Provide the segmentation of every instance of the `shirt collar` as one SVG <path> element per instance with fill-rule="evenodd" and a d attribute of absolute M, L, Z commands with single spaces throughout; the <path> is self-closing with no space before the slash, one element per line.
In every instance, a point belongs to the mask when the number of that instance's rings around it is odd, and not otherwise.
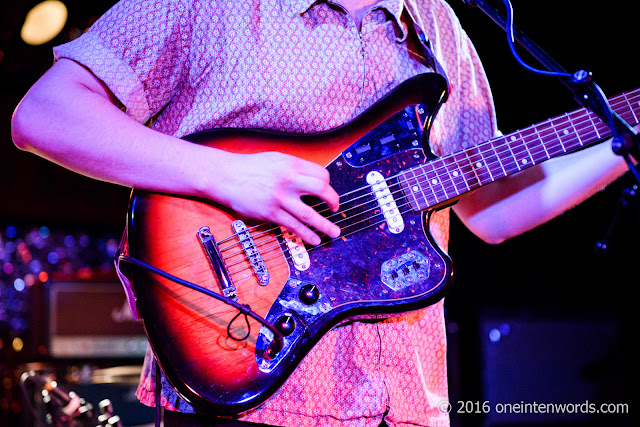
<path fill-rule="evenodd" d="M 407 36 L 407 27 L 402 23 L 401 16 L 405 8 L 404 1 L 402 0 L 383 0 L 375 7 L 385 9 L 393 16 L 397 26 L 400 30 L 402 34 L 398 41 L 404 41 Z M 311 8 L 316 3 L 317 3 L 323 0 L 288 0 L 292 12 L 299 15 L 303 14 Z M 340 0 L 327 0 L 327 2 L 334 3 L 338 3 Z"/>
<path fill-rule="evenodd" d="M 311 8 L 312 4 L 313 4 L 318 0 L 288 0 L 288 2 L 291 8 L 291 11 L 295 14 L 302 14 Z"/>

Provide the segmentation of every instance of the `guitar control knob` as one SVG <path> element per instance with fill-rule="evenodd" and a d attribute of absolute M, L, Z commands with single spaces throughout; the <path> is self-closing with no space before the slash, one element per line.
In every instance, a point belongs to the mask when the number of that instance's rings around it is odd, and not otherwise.
<path fill-rule="evenodd" d="M 295 321 L 290 314 L 285 314 L 281 316 L 276 320 L 275 326 L 284 336 L 288 336 L 294 331 L 295 327 Z"/>
<path fill-rule="evenodd" d="M 302 286 L 299 292 L 299 297 L 302 302 L 307 305 L 311 305 L 318 301 L 320 294 L 319 290 L 316 285 L 310 284 Z"/>

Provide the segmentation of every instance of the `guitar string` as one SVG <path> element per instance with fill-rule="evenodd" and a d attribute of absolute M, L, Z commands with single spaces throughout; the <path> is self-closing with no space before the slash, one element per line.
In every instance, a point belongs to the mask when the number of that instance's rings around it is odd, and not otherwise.
<path fill-rule="evenodd" d="M 346 233 L 341 237 L 345 237 L 352 234 L 363 230 L 364 229 L 384 223 L 387 219 L 386 218 L 381 221 L 377 223 L 370 224 L 362 228 L 359 228 Z M 364 219 L 354 223 L 349 224 L 347 228 L 351 228 L 363 222 L 371 220 L 373 218 L 369 217 L 370 218 L 365 217 Z M 398 206 L 399 213 L 396 215 L 401 215 L 411 210 L 412 209 L 402 211 L 401 208 L 407 205 L 411 205 L 409 201 L 403 205 Z M 267 252 L 274 249 L 279 248 L 279 242 L 278 245 L 272 246 L 262 250 L 263 254 Z M 244 268 L 234 271 L 228 271 L 231 275 L 240 273 L 249 269 L 250 268 Z M 241 281 L 254 276 L 251 274 L 245 276 L 238 279 L 237 280 Z M 289 257 L 284 255 L 284 261 L 291 259 L 296 255 L 292 255 Z M 262 259 L 267 263 L 275 257 Z M 231 267 L 246 260 L 241 260 L 229 266 Z M 318 246 L 323 246 L 329 243 L 334 240 L 329 241 Z M 363 212 L 359 212 L 358 215 L 362 216 L 367 211 Z M 315 247 L 308 250 L 307 252 L 314 251 Z M 264 243 L 267 239 L 263 239 L 260 243 Z M 367 204 L 374 203 L 376 201 L 371 201 Z M 374 210 L 378 210 L 378 207 L 375 207 Z M 599 135 L 603 138 L 607 136 Z M 583 145 L 581 141 L 579 145 Z M 271 267 L 275 264 L 271 264 L 270 267 Z M 375 216 L 381 215 L 380 213 Z M 580 129 L 584 131 L 584 128 Z"/>
<path fill-rule="evenodd" d="M 342 194 L 338 197 L 342 197 L 350 195 L 359 191 L 366 191 L 368 186 L 363 186 L 365 187 L 358 188 Z M 218 245 L 232 239 L 236 237 L 238 233 L 235 233 L 223 238 L 220 240 L 216 241 L 217 246 Z M 257 228 L 267 224 L 274 224 L 271 222 L 265 222 L 248 227 L 243 231 L 250 231 Z M 326 202 L 322 202 L 310 207 L 315 208 L 322 205 L 326 205 Z M 345 202 L 348 203 L 349 201 Z M 272 230 L 267 230 L 270 231 Z"/>
<path fill-rule="evenodd" d="M 345 237 L 352 234 L 363 230 L 364 229 L 384 223 L 388 219 L 384 219 L 376 223 L 370 224 L 362 228 L 359 228 L 342 235 L 341 237 Z M 365 221 L 368 221 L 372 219 L 371 217 L 366 217 L 358 222 L 349 224 L 348 228 L 354 227 L 356 225 Z M 273 249 L 280 248 L 279 243 L 276 238 L 277 245 L 273 246 L 267 248 L 262 250 L 263 254 Z M 290 257 L 283 254 L 284 259 L 275 264 L 268 265 L 271 267 L 289 259 L 292 259 L 295 255 L 292 254 Z M 247 267 L 234 271 L 229 271 L 229 274 L 238 274 L 251 268 Z M 400 215 L 410 211 L 411 209 L 403 211 L 402 212 L 400 208 L 411 204 L 408 202 L 403 205 L 398 206 L 399 214 Z M 254 276 L 250 274 L 235 280 L 242 281 Z M 274 257 L 262 259 L 266 263 L 275 258 Z M 318 246 L 323 246 L 330 243 L 333 239 L 328 242 L 326 242 Z M 306 252 L 311 252 L 318 247 L 313 247 Z M 264 242 L 269 239 L 264 239 L 260 242 L 264 244 Z M 367 203 L 375 203 L 373 200 Z M 361 211 L 358 215 L 364 215 Z M 235 262 L 232 266 L 237 264 L 239 262 Z M 583 145 L 581 141 L 579 145 Z M 275 256 L 279 256 L 278 252 Z M 605 136 L 599 135 L 604 138 Z M 374 210 L 378 209 L 377 206 Z M 244 260 L 238 261 L 243 262 Z M 382 214 L 377 214 L 378 216 Z"/>
<path fill-rule="evenodd" d="M 563 145 L 559 132 L 558 126 L 568 124 L 576 130 L 575 135 L 571 135 L 571 140 L 566 138 L 564 145 L 575 141 L 577 136 L 577 140 L 580 145 L 584 145 L 580 139 L 579 133 L 584 130 L 584 125 L 586 122 L 589 129 L 596 127 L 596 132 L 598 132 L 597 126 L 606 127 L 602 122 L 594 123 L 593 119 L 597 117 L 585 109 L 582 109 L 567 113 L 548 120 L 537 125 L 533 125 L 527 128 L 522 129 L 512 134 L 497 138 L 478 145 L 472 148 L 477 150 L 479 152 L 470 155 L 467 153 L 465 160 L 470 160 L 471 157 L 476 156 L 480 156 L 484 159 L 482 148 L 487 148 L 488 145 L 496 154 L 497 161 L 486 163 L 482 169 L 486 168 L 490 176 L 490 181 L 495 181 L 492 176 L 491 171 L 491 167 L 497 164 L 504 170 L 505 163 L 499 158 L 498 152 L 502 148 L 507 148 L 514 160 L 514 164 L 518 165 L 518 169 L 521 169 L 513 152 L 517 152 L 517 148 L 525 148 L 527 151 L 527 156 L 536 164 L 532 154 L 527 148 L 526 143 L 533 141 L 540 140 L 545 153 L 548 154 L 548 151 L 544 145 L 544 138 L 550 136 L 560 144 Z M 453 184 L 453 188 L 459 196 L 460 192 L 457 190 L 456 185 L 450 177 L 445 176 L 445 184 L 443 184 L 441 179 L 443 174 L 440 173 L 444 170 L 448 175 L 449 169 L 445 164 L 445 163 L 456 155 L 459 155 L 463 153 L 454 153 L 434 161 L 440 160 L 443 164 L 443 166 L 428 172 L 434 172 L 439 179 L 435 185 L 441 184 L 444 195 L 447 199 L 442 200 L 444 201 L 448 200 L 447 189 L 451 190 L 451 186 L 444 187 L 447 184 Z M 513 144 L 514 141 L 508 141 L 508 137 L 511 136 L 518 132 L 522 134 L 530 130 L 533 129 L 535 133 L 520 138 L 517 142 L 519 144 Z M 628 104 L 630 96 L 625 97 L 621 95 L 612 99 L 611 104 Z M 541 130 L 542 134 L 536 129 L 547 123 L 549 123 L 551 127 Z M 441 203 L 443 201 L 438 201 L 438 196 L 436 191 L 442 195 L 440 191 L 431 187 L 437 202 Z M 221 240 L 217 243 L 223 242 L 238 236 L 237 233 Z M 252 227 L 248 227 L 247 230 L 254 229 L 268 223 L 263 223 Z M 357 189 L 350 192 L 351 193 L 359 191 L 366 190 L 367 186 Z M 327 203 L 319 203 L 311 207 L 315 208 L 319 207 Z M 424 166 L 429 165 L 429 162 L 426 165 L 418 166 L 415 169 L 424 169 Z M 560 153 L 553 153 L 550 155 L 544 157 L 553 157 Z M 459 160 L 452 159 L 454 160 L 460 170 Z M 388 179 L 396 178 L 402 174 L 400 174 L 387 178 Z M 500 139 L 504 140 L 501 144 L 496 144 Z M 478 170 L 472 170 L 477 176 Z M 273 229 L 264 231 L 266 233 L 274 230 Z M 426 181 L 417 181 L 416 183 L 423 183 Z M 570 115 L 574 115 L 577 116 L 571 119 Z M 423 176 L 427 177 L 426 173 L 423 171 Z M 483 169 L 480 173 L 484 175 L 485 173 Z M 228 248 L 222 248 L 219 250 L 223 251 Z M 531 147 L 534 149 L 540 149 L 537 147 Z M 338 211 L 336 214 L 343 212 Z M 274 229 L 278 229 L 277 225 Z M 399 191 L 403 190 L 401 187 Z M 634 111 L 630 109 L 632 113 Z"/>
<path fill-rule="evenodd" d="M 261 249 L 262 252 L 266 252 L 275 248 L 279 248 L 279 244 L 276 237 L 276 241 L 277 245 Z M 261 239 L 258 244 L 257 247 L 267 244 L 271 243 L 271 239 Z M 351 228 L 360 223 L 371 219 L 366 217 L 358 222 L 348 224 L 348 228 Z M 230 270 L 234 266 L 247 260 L 246 256 L 245 259 L 241 259 L 234 262 L 234 263 L 227 266 Z M 247 268 L 245 268 L 235 271 L 229 270 L 230 274 L 235 274 L 242 271 Z M 235 254 L 229 255 L 224 259 L 229 259 L 233 256 L 242 253 L 241 251 L 237 251 Z M 357 215 L 361 216 L 366 214 L 368 212 L 366 211 L 362 212 L 358 212 Z M 375 204 L 375 200 L 371 200 L 366 203 L 369 204 Z M 347 234 L 351 234 L 359 231 L 362 229 L 357 229 Z M 445 197 L 448 197 L 446 190 L 443 185 L 443 189 L 445 192 Z M 380 209 L 376 206 L 368 211 Z M 533 156 L 529 152 L 529 157 L 533 160 Z M 398 214 L 398 216 L 409 211 L 405 211 Z M 393 184 L 389 187 L 392 187 L 401 184 Z M 354 206 L 348 210 L 351 210 L 359 206 Z M 576 125 L 579 127 L 584 124 L 584 120 L 580 125 Z M 345 218 L 340 221 L 348 220 L 350 218 Z M 583 125 L 579 130 L 584 130 Z M 580 140 L 579 143 L 580 145 L 584 145 Z M 593 128 L 593 122 L 589 128 Z M 402 205 L 397 208 L 399 209 L 404 206 Z M 367 196 L 371 194 L 369 193 L 364 195 Z M 570 141 L 565 141 L 565 144 L 569 142 Z M 539 139 L 538 136 L 534 138 Z M 262 261 L 268 261 L 268 259 L 264 260 Z M 404 205 L 410 204 L 409 202 Z M 386 219 L 381 222 L 387 221 Z M 493 179 L 492 177 L 489 178 Z M 344 212 L 339 213 L 345 213 Z M 579 141 L 579 136 L 578 139 Z M 434 194 L 435 196 L 435 191 Z M 438 203 L 433 203 L 436 204 Z M 381 214 L 376 214 L 379 215 Z"/>
<path fill-rule="evenodd" d="M 289 260 L 291 260 L 297 255 L 293 255 L 289 250 L 289 255 L 284 254 L 283 252 L 279 251 L 272 257 L 263 259 L 265 267 L 272 268 Z M 322 243 L 307 250 L 308 253 L 327 245 L 338 239 L 345 238 L 351 235 L 372 227 L 378 226 L 386 221 L 386 218 L 381 221 L 376 222 L 346 233 L 337 238 Z M 233 272 L 229 271 L 230 276 L 246 271 L 250 271 L 250 273 L 240 278 L 234 279 L 234 283 L 236 284 L 244 280 L 255 277 L 248 266 L 247 268 L 239 269 Z M 269 250 L 279 248 L 279 244 L 272 246 Z M 280 259 L 276 262 L 268 263 L 276 258 Z M 413 210 L 409 209 L 401 213 L 404 214 Z"/>
<path fill-rule="evenodd" d="M 544 144 L 543 137 L 549 137 L 549 133 L 556 134 L 551 137 L 558 138 L 558 142 L 562 143 L 561 139 L 558 134 L 560 125 L 569 125 L 575 128 L 578 127 L 577 132 L 584 131 L 583 123 L 590 121 L 589 128 L 593 128 L 593 118 L 597 118 L 587 110 L 583 109 L 568 113 L 549 119 L 545 122 L 523 129 L 517 132 L 524 133 L 533 128 L 536 135 L 529 135 L 516 142 L 522 142 L 522 140 L 535 140 L 540 139 Z M 511 134 L 494 139 L 478 145 L 474 147 L 479 153 L 469 155 L 468 153 L 454 153 L 436 160 L 436 161 L 440 160 L 443 163 L 457 155 L 463 154 L 467 154 L 466 160 L 471 156 L 482 156 L 482 148 L 487 148 L 487 146 L 492 145 L 492 149 L 497 152 L 502 148 L 506 148 L 513 154 L 516 150 L 511 149 L 510 145 L 515 145 L 510 143 L 507 139 Z M 542 134 L 535 129 L 547 123 L 548 121 L 551 126 L 549 128 L 542 130 Z M 626 103 L 629 100 L 621 99 L 616 99 L 612 104 Z M 447 167 L 446 165 L 442 168 L 433 170 L 440 177 L 440 173 L 444 168 L 447 172 Z M 234 235 L 233 235 L 221 240 L 220 242 L 235 237 Z M 504 139 L 503 143 L 496 145 L 495 143 L 501 139 Z M 596 124 L 596 126 L 605 126 L 602 122 Z M 573 142 L 570 140 L 565 140 L 565 144 Z M 498 163 L 494 162 L 487 166 L 493 166 Z M 573 115 L 577 116 L 572 119 L 568 116 Z M 459 160 L 452 159 L 458 164 Z M 513 148 L 519 148 L 516 144 Z M 391 178 L 397 178 L 397 176 L 388 177 Z M 360 188 L 353 191 L 361 190 Z M 419 166 L 415 168 L 421 168 Z"/>
<path fill-rule="evenodd" d="M 440 167 L 431 171 L 422 171 L 419 177 L 424 177 L 426 180 L 417 180 L 416 183 L 421 184 L 433 178 L 428 177 L 429 172 L 434 172 L 438 179 L 438 181 L 435 185 L 442 185 L 442 190 L 432 187 L 430 188 L 434 194 L 437 202 L 441 202 L 438 197 L 443 195 L 441 191 L 444 191 L 444 195 L 448 200 L 449 196 L 447 193 L 454 191 L 456 192 L 456 196 L 452 196 L 451 198 L 455 197 L 460 194 L 453 179 L 451 177 L 445 176 L 445 180 L 443 181 L 442 171 L 444 168 L 447 175 L 449 170 L 445 167 Z M 363 191 L 365 191 L 365 193 L 355 198 L 341 203 L 342 204 L 354 202 L 354 201 L 368 196 L 372 193 L 367 191 L 368 187 L 363 187 L 352 191 L 352 193 Z M 326 218 L 330 219 L 338 214 L 343 216 L 350 211 L 359 207 L 357 204 L 347 209 L 341 210 Z M 402 183 L 399 182 L 395 184 L 387 185 L 388 189 L 393 189 L 398 188 L 398 190 L 390 193 L 393 196 L 402 191 Z M 254 240 L 258 239 L 261 235 L 277 230 L 278 226 L 274 226 L 274 227 L 260 232 L 251 236 Z M 244 239 L 241 238 L 239 242 L 235 242 L 227 246 L 219 248 L 221 253 L 224 252 L 241 243 Z M 322 207 L 324 208 L 317 213 L 323 214 L 327 212 L 326 203 L 322 202 L 311 207 L 316 209 Z M 489 169 L 497 164 L 502 165 L 506 164 L 500 161 L 498 156 L 496 156 L 498 160 L 486 164 L 486 168 Z M 486 174 L 483 170 L 478 177 L 485 182 Z M 224 256 L 231 257 L 239 253 L 242 249 L 238 251 Z M 221 240 L 220 242 L 225 241 L 237 236 L 237 234 Z M 253 227 L 254 229 L 271 223 L 263 223 Z M 340 218 L 334 223 L 338 224 L 344 220 Z M 387 178 L 385 181 L 398 177 L 398 175 Z M 474 162 L 468 157 L 464 160 L 468 160 L 470 164 Z M 462 170 L 459 165 L 460 160 L 455 160 L 460 170 Z M 424 169 L 424 166 L 416 166 L 416 169 Z M 468 186 L 467 182 L 472 181 L 467 178 L 465 184 Z M 463 174 L 469 174 L 472 172 L 468 171 L 467 172 L 463 172 Z M 246 230 L 243 230 L 242 234 L 246 234 Z M 367 204 L 372 202 L 367 200 Z M 476 156 L 481 155 L 479 152 Z M 508 150 L 511 152 L 515 150 Z M 513 157 L 515 163 L 515 157 Z M 428 197 L 422 197 L 426 199 Z M 475 172 L 477 175 L 478 171 Z M 495 151 L 500 151 L 499 149 Z"/>
<path fill-rule="evenodd" d="M 351 218 L 345 214 L 347 213 L 364 206 L 375 204 L 369 211 L 380 207 L 376 199 L 372 199 L 358 205 L 358 204 L 349 207 L 345 209 L 341 209 L 337 212 L 333 213 L 328 216 L 323 215 L 329 212 L 333 212 L 327 207 L 317 212 L 331 220 L 337 225 L 339 225 Z M 280 226 L 272 223 L 262 223 L 274 225 L 269 229 L 263 230 L 251 236 L 255 243 L 260 238 L 271 233 L 277 232 Z M 367 192 L 366 193 L 348 201 L 341 202 L 342 207 L 359 199 L 371 197 L 373 193 Z M 242 244 L 242 240 L 240 240 L 220 250 L 221 253 L 231 249 L 233 247 Z M 240 253 L 244 250 L 242 248 L 234 253 L 224 255 L 223 259 L 229 258 Z M 326 203 L 318 203 L 314 208 L 326 205 Z M 356 215 L 361 215 L 367 211 L 354 213 Z M 358 191 L 367 191 L 367 187 L 364 187 Z M 332 217 L 338 216 L 338 220 L 332 218 Z"/>
<path fill-rule="evenodd" d="M 321 202 L 311 206 L 312 208 L 317 210 L 317 212 L 327 218 L 347 212 L 350 209 L 340 210 L 335 213 L 331 211 L 326 202 Z M 369 186 L 363 186 L 365 187 L 358 188 L 338 196 L 341 198 L 360 192 L 365 192 L 365 194 L 359 195 L 354 198 L 340 202 L 341 206 L 351 203 L 371 194 L 367 191 Z M 265 222 L 246 228 L 246 230 L 252 230 L 267 225 L 273 225 L 273 227 L 255 234 L 253 235 L 259 237 L 261 233 L 265 233 L 272 232 L 280 228 L 272 222 Z M 237 236 L 238 232 L 217 242 L 218 246 L 222 242 L 227 241 Z M 232 243 L 231 245 L 219 248 L 221 252 L 223 252 L 236 244 Z M 328 216 L 324 215 L 331 212 Z M 319 208 L 323 209 L 318 211 Z"/>
<path fill-rule="evenodd" d="M 432 192 L 433 192 L 436 199 L 436 204 L 447 200 L 455 197 L 461 194 L 456 187 L 456 184 L 452 181 L 455 181 L 449 176 L 448 176 L 450 168 L 445 165 L 442 167 L 436 168 L 430 171 L 422 171 L 422 176 L 427 179 L 422 181 L 417 181 L 416 183 L 420 184 L 432 179 L 427 174 L 434 172 L 438 179 L 434 185 L 439 185 L 443 188 L 441 189 L 431 187 Z M 499 157 L 497 153 L 502 148 L 507 147 L 512 155 L 515 150 L 510 148 L 508 143 L 499 144 L 492 148 L 496 151 L 496 157 L 497 161 L 494 161 L 489 163 L 485 163 L 485 165 L 480 172 L 480 176 L 477 178 L 482 178 L 482 182 L 487 180 L 486 173 L 489 172 L 489 180 L 495 180 L 492 176 L 490 169 L 497 164 L 500 165 L 503 170 L 506 164 L 504 161 L 500 161 Z M 575 126 L 573 127 L 577 127 L 577 134 L 584 131 L 585 117 L 584 113 L 580 118 L 580 122 L 574 120 Z M 540 153 L 540 147 L 532 147 L 537 149 L 538 152 L 533 151 L 533 148 L 531 151 L 527 150 L 527 155 L 535 165 L 534 155 Z M 537 140 L 542 140 L 543 136 L 537 133 L 533 135 L 529 135 L 520 139 L 524 140 L 530 139 Z M 581 145 L 583 145 L 580 140 L 579 136 L 572 135 L 571 141 L 566 137 L 564 145 L 577 141 Z M 402 190 L 402 183 L 398 182 L 397 184 L 388 185 L 388 188 L 400 187 L 399 191 L 392 192 L 391 195 L 395 195 Z M 346 210 L 342 210 L 335 213 L 331 216 L 341 215 L 350 210 L 357 208 L 357 205 Z M 349 203 L 360 198 L 365 197 L 372 194 L 368 192 L 363 195 L 347 201 L 343 203 Z M 274 228 L 262 231 L 261 233 L 256 236 L 251 236 L 255 239 L 258 238 L 260 234 L 268 233 L 279 227 L 275 226 Z M 485 160 L 480 149 L 480 153 L 469 156 L 464 160 L 470 159 L 470 163 L 473 163 L 469 157 L 476 156 L 481 156 Z M 366 191 L 367 187 L 363 187 L 349 192 L 352 193 L 365 190 Z M 236 245 L 233 244 L 224 248 L 220 248 L 221 252 L 223 252 L 232 247 Z M 312 207 L 317 208 L 321 206 L 326 205 L 326 203 L 320 203 Z M 451 191 L 456 191 L 456 195 L 450 197 L 448 193 L 453 192 Z M 553 139 L 558 138 L 558 142 L 562 143 L 558 135 L 555 135 Z M 444 170 L 447 175 L 444 176 L 444 182 L 442 178 L 444 174 L 440 173 Z M 400 175 L 398 175 L 391 177 L 387 178 L 387 180 L 396 178 Z M 424 166 L 417 166 L 416 169 L 424 169 Z M 549 157 L 554 157 L 557 153 L 553 152 Z M 318 212 L 322 214 L 327 211 L 325 209 Z M 589 124 L 589 129 L 593 128 L 593 123 Z M 230 238 L 234 237 L 233 235 L 228 238 L 224 239 L 220 241 L 228 240 Z M 515 157 L 513 155 L 514 164 L 517 164 Z M 254 228 L 264 225 L 264 223 L 253 227 Z M 443 164 L 446 163 L 444 158 L 441 159 Z M 508 135 L 500 138 L 505 138 L 506 143 Z M 439 200 L 444 194 L 445 199 Z M 567 120 L 565 119 L 563 124 L 566 124 Z M 459 163 L 459 160 L 453 160 L 457 163 Z M 340 218 L 336 223 L 341 222 Z M 588 115 L 586 115 L 586 119 L 589 119 Z M 553 131 L 557 133 L 557 128 Z M 487 172 L 483 171 L 486 167 Z M 232 256 L 236 254 L 236 253 L 227 256 Z M 519 165 L 517 169 L 521 169 Z M 470 174 L 470 171 L 465 173 Z M 521 133 L 525 131 L 522 129 Z M 546 148 L 544 152 L 547 152 Z M 476 175 L 478 172 L 476 169 Z M 370 201 L 366 203 L 372 203 Z M 461 167 L 458 165 L 459 169 Z M 547 138 L 549 135 L 546 135 Z M 330 216 L 328 218 L 332 217 Z"/>
<path fill-rule="evenodd" d="M 262 248 L 258 243 L 255 247 L 262 253 L 281 247 L 276 235 L 270 234 L 269 237 L 261 240 Z M 332 241 L 344 237 L 367 228 L 357 229 L 353 231 L 349 231 L 347 230 L 363 222 L 376 219 L 376 217 L 382 215 L 384 219 L 384 213 L 382 212 L 364 218 L 358 221 L 353 222 L 342 228 L 343 233 L 338 238 L 329 240 Z M 246 257 L 236 260 L 230 264 L 226 264 L 226 261 L 231 259 L 234 257 L 228 254 L 224 259 L 227 268 L 230 269 L 236 265 L 247 261 L 250 257 L 244 256 Z M 352 219 L 357 216 L 362 216 L 370 212 L 381 208 L 373 199 L 370 204 L 376 204 L 376 207 L 363 212 L 361 212 L 347 219 Z M 412 210 L 410 209 L 403 212 L 399 212 L 400 206 L 396 209 L 399 211 L 390 218 L 394 218 Z M 237 251 L 234 255 L 242 255 L 244 251 Z M 228 270 L 230 274 L 236 273 L 237 271 Z M 377 224 L 387 221 L 386 217 L 385 219 Z M 409 205 L 409 203 L 406 203 L 401 207 Z M 270 246 L 264 247 L 265 244 L 270 244 Z M 263 261 L 268 261 L 264 257 Z M 312 249 L 307 250 L 309 253 Z M 318 245 L 314 247 L 321 246 L 322 245 Z"/>
<path fill-rule="evenodd" d="M 377 223 L 371 224 L 366 226 L 362 228 L 358 228 L 354 230 L 347 232 L 346 235 L 349 235 L 362 230 L 362 229 L 382 223 L 388 219 L 384 219 L 384 220 Z M 398 206 L 399 213 L 396 215 L 402 215 L 410 210 L 403 210 L 404 207 L 408 205 L 410 206 L 410 202 L 408 200 L 407 202 Z M 362 220 L 349 224 L 348 227 L 351 228 L 365 221 L 372 219 L 365 216 Z M 262 252 L 266 252 L 279 247 L 279 244 L 274 246 L 268 247 L 261 250 Z M 235 274 L 239 273 L 248 269 L 249 268 L 243 268 L 235 271 L 229 270 L 229 274 Z M 245 261 L 247 259 L 241 259 L 229 265 L 229 269 L 230 268 L 240 263 Z M 260 241 L 261 245 L 268 241 L 270 243 L 268 239 L 264 239 Z M 268 258 L 265 257 L 264 262 L 267 263 L 273 258 Z M 363 216 L 366 212 L 358 212 L 358 215 Z M 404 196 L 402 200 L 407 200 L 409 196 Z M 401 184 L 393 184 L 388 187 L 393 187 Z M 380 209 L 377 205 L 373 210 Z M 308 253 L 316 248 L 315 247 L 309 250 Z M 374 203 L 376 201 L 371 201 L 367 204 Z M 285 260 L 290 258 L 285 255 Z M 378 213 L 377 216 L 381 215 L 382 213 Z M 250 275 L 246 277 L 251 277 Z M 275 239 L 277 240 L 277 236 Z"/>

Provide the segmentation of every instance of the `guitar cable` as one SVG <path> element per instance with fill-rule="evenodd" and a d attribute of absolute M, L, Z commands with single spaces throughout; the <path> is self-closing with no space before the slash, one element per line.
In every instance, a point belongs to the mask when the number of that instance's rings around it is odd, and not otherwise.
<path fill-rule="evenodd" d="M 121 253 L 116 260 L 130 264 L 167 279 L 175 283 L 207 295 L 233 307 L 238 310 L 238 314 L 231 320 L 227 326 L 227 333 L 230 338 L 236 341 L 242 341 L 248 338 L 251 332 L 251 328 L 248 319 L 249 316 L 270 330 L 275 337 L 267 349 L 267 353 L 268 357 L 272 357 L 280 351 L 284 345 L 284 335 L 273 325 L 253 311 L 249 305 L 245 304 L 241 304 L 232 299 L 212 291 L 208 289 L 170 274 L 166 272 L 137 259 Z M 244 315 L 247 326 L 247 332 L 245 336 L 241 337 L 234 337 L 231 331 L 231 326 L 240 315 Z"/>

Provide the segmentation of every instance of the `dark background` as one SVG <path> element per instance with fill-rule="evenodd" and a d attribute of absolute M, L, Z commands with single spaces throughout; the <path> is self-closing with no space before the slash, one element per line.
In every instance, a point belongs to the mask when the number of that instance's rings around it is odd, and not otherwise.
<path fill-rule="evenodd" d="M 585 203 L 545 225 L 496 247 L 484 244 L 468 232 L 454 216 L 452 223 L 450 252 L 457 267 L 456 285 L 446 301 L 450 343 L 449 363 L 453 425 L 634 425 L 635 400 L 630 399 L 638 370 L 631 344 L 637 337 L 635 299 L 639 282 L 637 272 L 640 220 L 637 205 L 626 209 L 616 224 L 606 253 L 594 251 L 595 244 L 607 234 L 621 194 L 633 182 L 628 174 Z M 72 33 L 82 31 L 114 2 L 107 0 L 66 0 L 70 20 L 60 36 L 43 46 L 27 47 L 18 35 L 26 14 L 36 1 L 18 0 L 1 5 L 0 49 L 0 236 L 8 226 L 42 226 L 81 229 L 91 232 L 119 234 L 124 224 L 129 190 L 82 177 L 14 148 L 10 138 L 10 119 L 12 111 L 29 87 L 52 63 L 51 47 L 70 39 Z M 617 0 L 595 3 L 543 0 L 539 1 L 514 1 L 516 24 L 570 72 L 583 68 L 592 71 L 598 84 L 609 97 L 635 88 L 640 61 L 636 45 L 636 9 L 632 2 Z M 501 130 L 504 134 L 577 108 L 569 92 L 553 78 L 536 76 L 519 68 L 508 52 L 504 33 L 478 9 L 466 7 L 459 1 L 450 0 L 483 60 L 493 91 Z M 495 405 L 503 403 L 582 403 L 587 400 L 593 403 L 628 403 L 631 415 L 563 415 L 525 414 L 509 417 L 499 415 Z M 493 344 L 488 338 L 488 330 L 502 330 L 501 340 Z M 481 405 L 485 400 L 491 405 L 487 414 Z M 7 358 L 6 343 L 0 354 Z"/>

